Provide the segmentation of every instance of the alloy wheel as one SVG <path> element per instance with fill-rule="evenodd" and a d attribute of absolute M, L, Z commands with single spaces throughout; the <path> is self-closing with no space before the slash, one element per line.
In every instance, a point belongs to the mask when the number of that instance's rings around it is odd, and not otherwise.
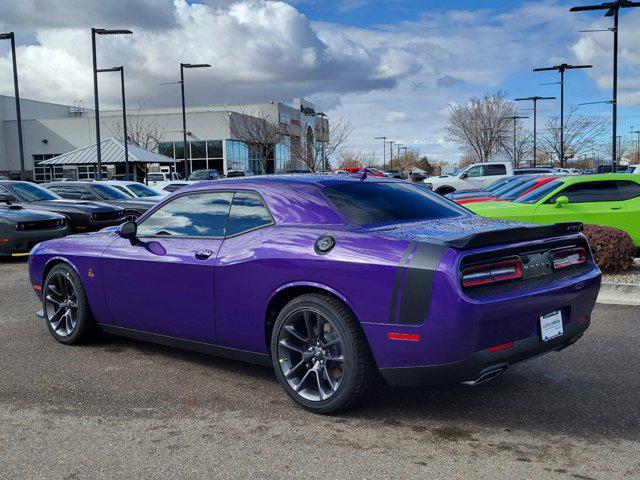
<path fill-rule="evenodd" d="M 279 365 L 288 384 L 301 397 L 310 401 L 323 401 L 329 399 L 338 391 L 345 373 L 346 364 L 344 356 L 343 341 L 338 330 L 332 321 L 318 311 L 309 309 L 303 309 L 291 313 L 284 322 L 278 334 L 277 352 Z"/>
<path fill-rule="evenodd" d="M 53 332 L 60 337 L 69 337 L 73 332 L 77 324 L 78 316 L 78 304 L 77 293 L 69 274 L 60 272 L 53 275 L 47 283 L 46 287 L 44 305 L 46 318 Z"/>

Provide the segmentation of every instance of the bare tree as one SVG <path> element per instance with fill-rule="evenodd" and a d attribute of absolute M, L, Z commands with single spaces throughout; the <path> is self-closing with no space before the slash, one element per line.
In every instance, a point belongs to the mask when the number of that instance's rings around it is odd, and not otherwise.
<path fill-rule="evenodd" d="M 531 158 L 533 147 L 533 136 L 531 132 L 521 126 L 516 129 L 515 142 L 514 146 L 513 130 L 509 136 L 506 131 L 500 140 L 500 153 L 511 162 L 514 168 L 519 167 L 522 163 Z"/>
<path fill-rule="evenodd" d="M 582 154 L 588 153 L 591 149 L 592 144 L 598 140 L 608 130 L 608 122 L 603 118 L 595 116 L 584 116 L 576 115 L 576 110 L 572 106 L 569 110 L 568 115 L 565 115 L 564 128 L 564 145 L 565 157 L 570 158 Z M 545 124 L 545 128 L 538 142 L 541 150 L 548 154 L 550 159 L 557 159 L 556 163 L 563 167 L 565 159 L 560 158 L 561 154 L 560 131 L 560 121 L 558 115 L 548 119 Z"/>
<path fill-rule="evenodd" d="M 339 154 L 338 161 L 338 168 L 340 169 L 360 167 L 363 167 L 364 163 L 364 159 L 362 153 L 360 152 L 344 151 Z"/>
<path fill-rule="evenodd" d="M 326 171 L 329 167 L 329 159 L 335 155 L 341 153 L 346 147 L 349 138 L 352 133 L 353 129 L 350 122 L 342 118 L 337 119 L 330 122 L 323 118 L 315 124 L 315 130 L 309 130 L 309 126 L 306 132 L 302 132 L 300 137 L 291 141 L 291 153 L 292 157 L 302 162 L 313 172 L 320 170 Z M 363 156 L 360 154 L 361 164 L 366 163 Z"/>
<path fill-rule="evenodd" d="M 252 159 L 259 161 L 263 172 L 267 172 L 267 167 L 268 161 L 274 159 L 274 154 L 276 145 L 285 141 L 288 132 L 285 125 L 280 124 L 279 119 L 272 119 L 270 111 L 266 110 L 258 112 L 252 112 L 248 114 L 243 111 L 237 112 L 227 112 L 226 118 L 230 129 L 231 136 L 246 145 L 249 150 Z"/>
<path fill-rule="evenodd" d="M 127 115 L 127 131 L 128 143 L 133 144 L 150 151 L 157 151 L 159 144 L 166 135 L 166 124 L 160 124 L 156 116 L 151 116 L 141 115 L 142 107 L 139 107 L 136 113 L 131 115 Z M 114 138 L 124 141 L 124 130 L 122 122 L 118 121 L 108 127 L 109 135 Z"/>
<path fill-rule="evenodd" d="M 493 95 L 486 94 L 481 98 L 473 96 L 467 104 L 449 104 L 450 114 L 448 124 L 445 129 L 449 139 L 457 143 L 464 149 L 475 154 L 480 162 L 485 162 L 497 151 L 505 134 L 506 128 L 509 123 L 508 117 L 515 115 L 516 108 L 512 102 L 506 99 L 504 92 L 499 92 Z"/>

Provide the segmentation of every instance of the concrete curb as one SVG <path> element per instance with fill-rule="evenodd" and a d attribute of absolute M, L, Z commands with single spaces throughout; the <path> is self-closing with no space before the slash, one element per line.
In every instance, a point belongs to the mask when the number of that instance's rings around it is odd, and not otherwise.
<path fill-rule="evenodd" d="M 597 303 L 608 304 L 637 305 L 640 306 L 640 284 L 618 283 L 601 283 L 601 288 L 597 299 Z"/>

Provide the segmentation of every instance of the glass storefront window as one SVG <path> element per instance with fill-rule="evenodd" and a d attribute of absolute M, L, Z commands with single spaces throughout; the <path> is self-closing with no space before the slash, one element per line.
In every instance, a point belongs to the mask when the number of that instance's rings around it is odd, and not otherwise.
<path fill-rule="evenodd" d="M 172 158 L 174 158 L 174 146 L 173 142 L 165 142 L 163 143 L 159 143 L 158 148 L 158 150 L 159 154 Z"/>
<path fill-rule="evenodd" d="M 174 145 L 175 145 L 174 149 L 175 153 L 175 159 L 184 159 L 184 143 L 182 142 L 175 142 Z"/>
<path fill-rule="evenodd" d="M 219 159 L 223 158 L 223 149 L 221 139 L 216 141 L 207 141 L 207 157 L 210 159 Z"/>
<path fill-rule="evenodd" d="M 206 143 L 203 141 L 190 141 L 191 150 L 190 154 L 191 158 L 196 159 L 203 159 L 207 158 L 206 147 Z"/>

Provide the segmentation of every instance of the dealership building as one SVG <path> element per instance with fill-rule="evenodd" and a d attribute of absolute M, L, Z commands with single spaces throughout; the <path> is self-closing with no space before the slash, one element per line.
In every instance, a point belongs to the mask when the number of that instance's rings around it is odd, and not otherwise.
<path fill-rule="evenodd" d="M 291 105 L 275 102 L 252 104 L 226 104 L 187 108 L 187 143 L 190 171 L 209 168 L 225 173 L 229 170 L 250 170 L 256 173 L 281 173 L 306 170 L 304 163 L 291 155 L 293 142 L 312 143 L 317 133 L 329 130 L 323 114 L 316 112 L 314 105 L 302 99 L 294 99 Z M 94 144 L 96 140 L 95 119 L 94 113 L 77 103 L 73 106 L 21 99 L 21 106 L 26 176 L 40 182 L 49 180 L 51 175 L 57 178 L 87 179 L 95 176 L 95 165 L 62 165 L 51 168 L 39 165 L 42 161 Z M 181 108 L 128 110 L 128 138 L 140 139 L 146 136 L 151 138 L 152 148 L 159 153 L 175 160 L 174 166 L 180 174 L 184 171 L 184 150 Z M 20 173 L 20 164 L 15 103 L 13 97 L 0 96 L 0 175 L 15 178 Z M 251 125 L 257 122 L 281 126 L 287 134 L 269 149 L 270 154 L 265 166 L 243 140 L 243 130 L 233 125 Z M 101 139 L 122 138 L 122 110 L 100 110 Z M 122 165 L 104 165 L 104 172 L 110 174 L 121 173 Z"/>

